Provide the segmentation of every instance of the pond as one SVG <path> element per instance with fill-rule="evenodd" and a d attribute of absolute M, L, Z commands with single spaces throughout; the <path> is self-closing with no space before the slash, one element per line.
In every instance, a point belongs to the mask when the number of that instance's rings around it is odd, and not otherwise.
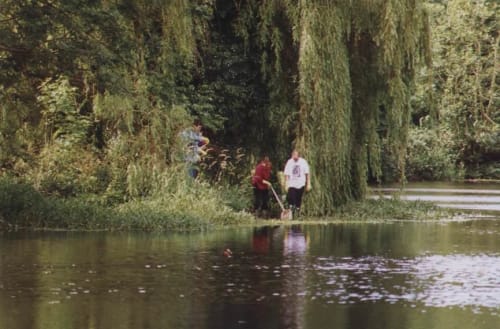
<path fill-rule="evenodd" d="M 403 328 L 484 329 L 498 328 L 500 321 L 500 221 L 497 216 L 467 221 L 359 223 L 306 226 L 285 226 L 230 229 L 205 233 L 177 234 L 109 233 L 5 233 L 0 236 L 0 328 L 10 329 L 129 328 L 266 328 L 328 328 L 355 329 L 364 328 L 399 329 Z"/>

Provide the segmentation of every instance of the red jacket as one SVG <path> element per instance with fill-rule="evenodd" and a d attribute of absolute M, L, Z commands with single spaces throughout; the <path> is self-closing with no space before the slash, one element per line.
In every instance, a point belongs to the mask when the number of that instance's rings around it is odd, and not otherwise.
<path fill-rule="evenodd" d="M 261 190 L 267 190 L 268 186 L 262 182 L 264 180 L 270 181 L 271 170 L 271 167 L 267 165 L 263 162 L 261 162 L 256 166 L 255 171 L 255 173 L 252 179 L 252 185 Z"/>

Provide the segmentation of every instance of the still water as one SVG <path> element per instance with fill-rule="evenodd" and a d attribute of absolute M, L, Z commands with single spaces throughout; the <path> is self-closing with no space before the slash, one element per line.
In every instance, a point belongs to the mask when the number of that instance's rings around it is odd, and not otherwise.
<path fill-rule="evenodd" d="M 500 327 L 500 220 L 497 216 L 473 220 L 456 222 L 403 222 L 243 228 L 197 234 L 81 233 L 11 233 L 0 235 L 0 329 L 140 328 L 312 328 L 359 329 L 363 328 L 398 329 L 406 328 L 475 329 L 492 329 Z"/>
<path fill-rule="evenodd" d="M 496 183 L 471 183 L 425 182 L 423 183 L 412 183 L 406 184 L 402 190 L 400 186 L 395 186 L 373 187 L 371 190 L 372 193 L 371 198 L 377 198 L 381 197 L 390 198 L 396 193 L 400 199 L 412 201 L 419 200 L 432 202 L 441 207 L 466 210 L 475 210 L 496 212 L 500 212 L 500 184 Z"/>

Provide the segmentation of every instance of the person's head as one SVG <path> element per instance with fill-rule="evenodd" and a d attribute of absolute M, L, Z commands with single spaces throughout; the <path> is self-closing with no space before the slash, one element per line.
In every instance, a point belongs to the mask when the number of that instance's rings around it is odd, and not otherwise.
<path fill-rule="evenodd" d="M 291 156 L 291 157 L 294 161 L 298 161 L 299 157 L 299 152 L 297 150 L 293 150 Z"/>
<path fill-rule="evenodd" d="M 266 166 L 271 167 L 271 163 L 269 157 L 267 155 L 263 155 L 262 157 L 261 155 L 261 162 L 265 164 Z"/>
<path fill-rule="evenodd" d="M 201 120 L 197 118 L 193 120 L 193 129 L 197 132 L 201 132 L 202 126 Z"/>

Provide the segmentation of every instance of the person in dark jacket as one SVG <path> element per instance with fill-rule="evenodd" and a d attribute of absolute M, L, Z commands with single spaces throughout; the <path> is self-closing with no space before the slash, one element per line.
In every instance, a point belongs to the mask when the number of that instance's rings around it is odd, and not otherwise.
<path fill-rule="evenodd" d="M 269 187 L 271 186 L 270 179 L 272 166 L 268 156 L 263 156 L 260 162 L 256 166 L 254 174 L 252 178 L 252 184 L 254 188 L 254 208 L 256 216 L 260 216 L 267 217 L 269 208 L 268 204 L 269 202 Z"/>

